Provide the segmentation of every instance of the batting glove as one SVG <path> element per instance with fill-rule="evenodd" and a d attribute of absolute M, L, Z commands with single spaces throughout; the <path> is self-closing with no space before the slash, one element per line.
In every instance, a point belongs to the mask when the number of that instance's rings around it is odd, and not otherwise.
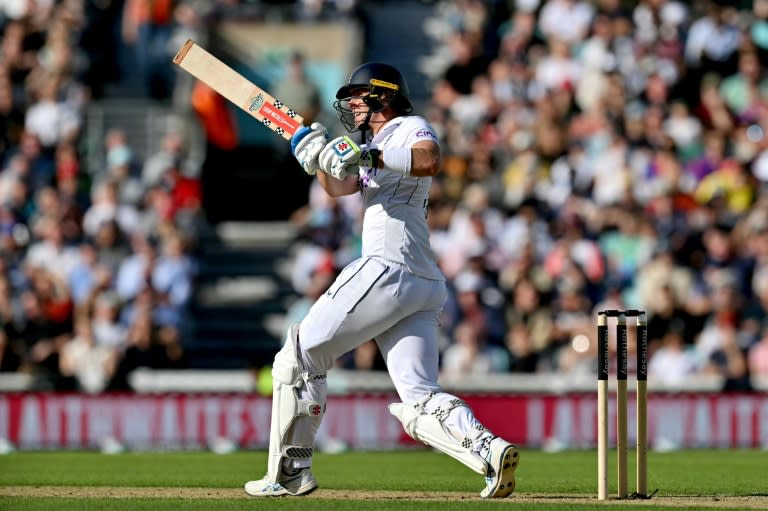
<path fill-rule="evenodd" d="M 348 136 L 338 137 L 327 144 L 320 154 L 318 159 L 320 168 L 322 171 L 338 179 L 343 179 L 349 175 L 357 175 L 359 166 L 369 168 L 378 166 L 378 150 L 370 149 L 365 145 L 359 146 L 352 141 Z"/>
<path fill-rule="evenodd" d="M 295 133 L 291 140 L 291 147 L 292 153 L 306 173 L 310 175 L 314 175 L 318 169 L 318 156 L 326 145 L 328 140 L 328 132 L 324 125 L 318 122 L 313 122 L 310 127 L 303 126 Z"/>

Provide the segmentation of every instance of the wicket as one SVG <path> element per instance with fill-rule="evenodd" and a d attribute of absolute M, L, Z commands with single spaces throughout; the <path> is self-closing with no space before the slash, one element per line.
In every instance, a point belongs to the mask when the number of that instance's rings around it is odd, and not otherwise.
<path fill-rule="evenodd" d="M 616 332 L 617 340 L 616 402 L 617 428 L 616 442 L 617 456 L 618 498 L 626 498 L 630 496 L 628 490 L 627 450 L 627 391 L 628 343 L 627 317 L 636 318 L 637 383 L 636 390 L 636 492 L 634 496 L 647 499 L 647 378 L 648 356 L 647 319 L 645 311 L 639 310 L 615 310 L 611 309 L 598 312 L 597 325 L 598 371 L 598 442 L 598 500 L 608 499 L 608 390 L 609 368 L 608 318 L 613 317 L 617 318 Z"/>

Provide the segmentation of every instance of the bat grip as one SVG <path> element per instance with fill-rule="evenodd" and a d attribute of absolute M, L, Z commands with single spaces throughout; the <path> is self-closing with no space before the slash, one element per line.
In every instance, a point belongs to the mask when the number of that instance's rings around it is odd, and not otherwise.
<path fill-rule="evenodd" d="M 300 125 L 302 126 L 295 132 L 290 141 L 291 149 L 292 153 L 295 153 L 295 149 L 299 142 L 311 132 L 311 128 L 304 125 Z"/>

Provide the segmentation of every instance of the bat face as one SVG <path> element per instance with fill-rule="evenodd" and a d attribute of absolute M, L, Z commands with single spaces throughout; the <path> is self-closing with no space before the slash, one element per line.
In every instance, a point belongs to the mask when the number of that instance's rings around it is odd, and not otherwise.
<path fill-rule="evenodd" d="M 179 50 L 173 59 L 174 63 L 194 76 L 285 139 L 290 140 L 295 133 L 303 124 L 303 118 L 290 108 L 244 77 L 213 55 L 189 39 Z"/>

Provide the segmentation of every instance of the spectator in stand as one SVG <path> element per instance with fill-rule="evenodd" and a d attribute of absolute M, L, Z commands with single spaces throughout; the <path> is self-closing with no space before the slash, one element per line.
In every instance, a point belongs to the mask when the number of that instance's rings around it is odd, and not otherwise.
<path fill-rule="evenodd" d="M 161 183 L 166 172 L 170 169 L 174 168 L 178 169 L 184 173 L 184 171 L 191 172 L 193 163 L 189 161 L 186 152 L 185 141 L 183 135 L 176 131 L 170 131 L 163 136 L 160 150 L 149 156 L 144 162 L 141 173 L 141 180 L 145 188 L 150 188 Z"/>
<path fill-rule="evenodd" d="M 751 273 L 751 279 L 749 292 L 744 301 L 743 314 L 743 321 L 740 329 L 750 337 L 752 343 L 757 342 L 760 338 L 764 329 L 768 326 L 768 269 L 765 258 L 768 253 L 768 225 L 761 221 L 745 232 L 746 239 L 741 242 L 750 247 L 751 252 L 745 262 Z"/>
<path fill-rule="evenodd" d="M 141 305 L 136 307 L 135 312 L 131 320 L 127 336 L 127 345 L 123 354 L 119 359 L 107 388 L 113 391 L 131 391 L 130 373 L 140 367 L 148 368 L 158 366 L 154 339 L 154 330 L 151 315 L 151 293 L 142 291 Z"/>
<path fill-rule="evenodd" d="M 534 373 L 538 371 L 540 357 L 542 352 L 536 349 L 530 331 L 529 326 L 523 323 L 512 324 L 507 334 L 505 345 L 509 353 L 509 366 L 508 370 L 512 373 Z"/>
<path fill-rule="evenodd" d="M 271 90 L 274 96 L 278 98 L 284 103 L 291 106 L 304 120 L 304 124 L 308 126 L 318 118 L 322 111 L 319 86 L 307 75 L 306 61 L 302 52 L 294 51 L 288 56 L 284 76 L 274 86 Z"/>
<path fill-rule="evenodd" d="M 131 248 L 131 253 L 122 260 L 116 274 L 115 289 L 123 303 L 130 304 L 137 298 L 140 293 L 149 287 L 157 256 L 155 247 L 151 240 L 141 233 L 136 233 L 130 238 Z"/>
<path fill-rule="evenodd" d="M 125 235 L 131 235 L 139 226 L 139 213 L 134 206 L 119 202 L 117 184 L 110 180 L 95 184 L 92 190 L 92 203 L 85 212 L 83 219 L 83 228 L 85 235 L 92 237 L 96 235 L 101 224 L 113 220 Z"/>
<path fill-rule="evenodd" d="M 12 143 L 13 138 L 18 132 L 21 124 L 20 119 L 19 110 L 14 101 L 13 90 L 7 68 L 4 64 L 0 64 L 0 166 L 6 161 L 6 155 Z"/>
<path fill-rule="evenodd" d="M 44 150 L 48 152 L 52 151 L 59 142 L 71 142 L 75 140 L 81 127 L 81 121 L 79 117 L 79 112 L 75 111 L 67 104 L 59 101 L 60 77 L 52 75 L 38 77 L 41 83 L 37 84 L 37 90 L 31 92 L 33 103 L 27 110 L 24 127 L 27 132 L 36 136 L 39 140 Z"/>
<path fill-rule="evenodd" d="M 743 305 L 743 300 L 737 288 L 738 283 L 733 274 L 725 270 L 712 272 L 708 289 L 711 298 L 710 313 L 704 327 L 695 340 L 696 353 L 702 362 L 709 360 L 714 352 L 724 347 L 726 343 L 726 339 L 732 336 L 736 336 L 736 329 L 741 320 L 741 312 Z"/>
<path fill-rule="evenodd" d="M 450 38 L 450 46 L 453 60 L 441 77 L 441 82 L 446 85 L 459 96 L 471 94 L 472 84 L 474 79 L 485 74 L 488 68 L 489 60 L 487 56 L 482 53 L 481 40 L 478 33 L 465 31 L 452 34 Z"/>
<path fill-rule="evenodd" d="M 650 260 L 657 243 L 657 237 L 652 225 L 645 220 L 640 211 L 629 211 L 613 210 L 612 215 L 616 221 L 609 224 L 612 228 L 604 231 L 599 235 L 598 241 L 604 254 L 607 266 L 607 274 L 623 283 L 631 283 L 638 270 Z"/>
<path fill-rule="evenodd" d="M 720 223 L 716 223 L 707 227 L 702 234 L 702 241 L 704 250 L 701 266 L 698 270 L 695 285 L 700 289 L 702 294 L 710 297 L 713 301 L 718 298 L 716 291 L 729 290 L 736 294 L 735 299 L 746 296 L 751 292 L 751 284 L 748 280 L 748 263 L 742 256 L 738 248 L 734 245 L 733 234 L 729 225 Z M 732 306 L 741 306 L 726 298 L 723 302 Z"/>
<path fill-rule="evenodd" d="M 739 52 L 738 61 L 738 72 L 724 77 L 720 84 L 720 94 L 730 111 L 740 123 L 746 124 L 759 121 L 766 114 L 766 108 L 763 101 L 768 91 L 768 81 L 761 66 L 758 55 L 755 51 L 746 50 Z"/>
<path fill-rule="evenodd" d="M 52 152 L 44 151 L 40 140 L 37 135 L 26 130 L 21 133 L 18 147 L 12 149 L 11 154 L 20 154 L 26 159 L 29 169 L 25 179 L 25 184 L 33 191 L 45 186 L 52 185 L 55 174 L 55 164 Z"/>
<path fill-rule="evenodd" d="M 68 340 L 67 329 L 55 324 L 51 315 L 54 310 L 47 310 L 40 296 L 33 290 L 22 291 L 20 298 L 20 313 L 7 333 L 9 342 L 13 350 L 21 355 L 21 370 L 31 374 L 34 380 L 33 387 L 38 390 L 51 390 L 56 388 L 60 378 L 59 367 L 59 351 L 62 345 Z"/>
<path fill-rule="evenodd" d="M 719 346 L 713 350 L 708 359 L 702 363 L 702 374 L 715 374 L 721 376 L 724 381 L 722 391 L 748 391 L 752 389 L 749 375 L 746 351 L 742 346 L 743 342 L 737 328 L 738 322 L 732 318 L 723 320 L 724 325 L 721 334 Z"/>
<path fill-rule="evenodd" d="M 71 291 L 76 308 L 80 309 L 87 305 L 90 298 L 94 290 L 100 286 L 110 285 L 112 278 L 112 272 L 109 267 L 98 262 L 98 254 L 94 245 L 88 242 L 83 242 L 79 248 L 79 260 L 70 273 L 68 285 Z"/>
<path fill-rule="evenodd" d="M 19 368 L 19 357 L 17 353 L 15 353 L 9 341 L 8 336 L 4 330 L 0 330 L 0 373 L 7 372 L 16 372 Z"/>
<path fill-rule="evenodd" d="M 10 280 L 7 274 L 8 269 L 4 260 L 0 258 L 0 372 L 14 372 L 20 369 L 23 354 L 20 346 L 11 342 L 11 335 L 16 314 L 16 302 Z"/>
<path fill-rule="evenodd" d="M 113 275 L 117 272 L 119 267 L 122 262 L 129 254 L 128 248 L 125 235 L 116 222 L 112 220 L 108 220 L 101 223 L 90 240 L 94 247 L 97 253 L 97 260 L 99 264 L 105 266 Z"/>
<path fill-rule="evenodd" d="M 104 172 L 96 176 L 94 180 L 95 186 L 104 181 L 109 182 L 116 188 L 118 200 L 122 204 L 126 204 L 132 206 L 137 206 L 144 191 L 143 186 L 140 180 L 136 175 L 134 157 L 132 150 L 127 146 L 120 146 L 109 150 L 107 154 L 106 168 Z"/>
<path fill-rule="evenodd" d="M 720 79 L 715 75 L 708 75 L 703 78 L 699 87 L 699 99 L 693 103 L 693 112 L 700 120 L 705 130 L 705 149 L 704 154 L 698 157 L 705 157 L 715 161 L 704 167 L 703 172 L 694 173 L 699 180 L 712 170 L 712 165 L 716 164 L 724 158 L 725 144 L 714 139 L 721 139 L 730 133 L 736 126 L 736 120 L 733 113 L 729 109 L 720 93 Z"/>
<path fill-rule="evenodd" d="M 504 348 L 487 344 L 482 330 L 476 323 L 469 321 L 461 321 L 454 330 L 454 342 L 442 352 L 442 367 L 441 376 L 448 381 L 456 383 L 471 377 L 481 377 L 491 373 L 498 373 L 507 371 L 509 366 L 509 355 Z"/>
<path fill-rule="evenodd" d="M 551 311 L 540 291 L 529 277 L 525 276 L 518 281 L 512 291 L 512 296 L 506 308 L 506 323 L 510 329 L 506 340 L 508 349 L 513 355 L 513 365 L 519 363 L 518 360 L 528 358 L 528 352 L 539 353 L 547 350 L 551 341 L 554 326 Z"/>
<path fill-rule="evenodd" d="M 109 390 L 131 390 L 130 375 L 133 371 L 139 368 L 158 369 L 181 369 L 185 367 L 184 351 L 180 341 L 178 330 L 171 326 L 158 327 L 152 320 L 152 299 L 151 294 L 148 290 L 141 293 L 136 302 L 135 314 L 132 318 L 127 334 L 127 345 L 123 354 L 120 358 L 108 387 Z"/>
<path fill-rule="evenodd" d="M 95 294 L 92 299 L 91 314 L 92 333 L 96 345 L 100 346 L 104 346 L 121 352 L 125 350 L 127 343 L 127 329 L 120 321 L 121 303 L 117 294 L 105 285 L 104 290 Z"/>
<path fill-rule="evenodd" d="M 62 227 L 58 219 L 45 216 L 39 219 L 35 226 L 34 235 L 35 240 L 29 247 L 25 261 L 25 266 L 31 269 L 44 269 L 56 274 L 58 278 L 67 279 L 79 261 L 79 256 L 76 249 L 64 244 Z"/>
<path fill-rule="evenodd" d="M 78 318 L 75 323 L 75 336 L 62 347 L 59 362 L 59 368 L 63 378 L 70 378 L 72 388 L 81 391 L 94 394 L 105 390 L 114 373 L 119 354 L 118 350 L 114 347 L 97 343 L 94 337 L 90 318 L 85 315 Z"/>
<path fill-rule="evenodd" d="M 594 7 L 588 2 L 581 0 L 550 0 L 543 3 L 539 14 L 539 30 L 548 38 L 556 37 L 569 44 L 579 43 L 585 39 L 588 34 L 594 14 Z"/>
<path fill-rule="evenodd" d="M 75 243 L 81 240 L 83 233 L 82 226 L 83 214 L 88 205 L 87 193 L 85 193 L 80 171 L 80 163 L 76 148 L 73 144 L 65 143 L 59 145 L 56 150 L 56 168 L 55 191 L 61 206 L 61 219 L 64 236 L 70 243 Z"/>
<path fill-rule="evenodd" d="M 557 228 L 561 230 L 552 249 L 546 256 L 543 262 L 543 267 L 547 273 L 548 277 L 554 281 L 562 281 L 585 290 L 590 286 L 601 281 L 606 276 L 605 258 L 598 244 L 585 235 L 586 227 L 582 218 L 570 215 L 555 224 Z"/>
<path fill-rule="evenodd" d="M 193 279 L 196 271 L 193 262 L 185 251 L 184 239 L 179 232 L 171 232 L 161 240 L 158 257 L 154 263 L 151 275 L 151 285 L 154 292 L 153 323 L 162 326 L 167 326 L 179 329 L 185 326 L 186 309 L 192 294 Z"/>
<path fill-rule="evenodd" d="M 173 88 L 173 69 L 165 63 L 174 56 L 169 44 L 171 39 L 173 26 L 173 0 L 126 0 L 122 18 L 122 41 L 131 48 L 135 65 L 134 69 L 137 76 L 148 97 L 160 100 L 168 99 L 171 95 Z"/>
<path fill-rule="evenodd" d="M 174 204 L 172 192 L 167 186 L 157 185 L 147 190 L 144 198 L 141 204 L 142 209 L 137 211 L 137 228 L 134 234 L 158 236 L 163 233 L 173 230 L 174 224 Z"/>
<path fill-rule="evenodd" d="M 17 153 L 8 158 L 7 162 L 0 171 L 0 203 L 8 207 L 13 205 L 14 196 L 18 194 L 17 189 L 19 185 L 23 186 L 25 198 L 28 194 L 28 186 L 30 166 L 27 158 L 23 155 Z"/>
<path fill-rule="evenodd" d="M 685 61 L 688 67 L 687 74 L 692 89 L 698 88 L 701 77 L 711 72 L 721 77 L 728 76 L 736 71 L 738 58 L 737 53 L 738 49 L 742 43 L 742 34 L 737 24 L 735 9 L 728 0 L 707 0 L 707 14 L 691 22 L 685 45 Z"/>
<path fill-rule="evenodd" d="M 662 276 L 660 281 L 653 280 L 659 283 L 660 287 L 652 288 L 650 283 L 640 293 L 654 289 L 653 299 L 646 297 L 641 298 L 642 303 L 648 303 L 647 311 L 649 315 L 648 328 L 649 350 L 652 352 L 660 345 L 665 334 L 673 325 L 681 325 L 681 333 L 685 346 L 693 345 L 696 337 L 703 327 L 703 322 L 706 318 L 706 315 L 694 316 L 687 310 L 685 302 L 677 296 L 682 291 L 675 291 L 678 283 L 674 281 L 674 277 L 670 275 L 666 279 Z M 651 277 L 650 270 L 647 275 Z M 642 277 L 637 280 L 642 282 Z"/>
<path fill-rule="evenodd" d="M 729 223 L 735 223 L 735 217 L 746 213 L 755 200 L 755 180 L 742 163 L 734 159 L 726 159 L 717 168 L 701 180 L 694 191 L 694 196 L 699 203 L 704 204 L 714 200 L 723 203 L 721 208 L 723 216 L 722 220 Z"/>
<path fill-rule="evenodd" d="M 701 122 L 696 117 L 692 115 L 688 106 L 685 102 L 677 100 L 670 105 L 668 118 L 664 120 L 662 125 L 664 132 L 673 142 L 681 159 L 686 160 L 696 153 L 701 142 L 702 128 Z"/>
<path fill-rule="evenodd" d="M 74 305 L 67 284 L 59 275 L 47 269 L 34 269 L 30 275 L 31 290 L 36 294 L 42 311 L 54 337 L 73 333 Z"/>
<path fill-rule="evenodd" d="M 470 258 L 477 254 L 483 254 L 491 264 L 499 264 L 501 255 L 497 249 L 497 238 L 501 231 L 504 220 L 504 214 L 490 203 L 490 192 L 483 186 L 479 184 L 473 184 L 465 187 L 462 201 L 458 208 L 452 213 L 449 229 L 450 242 L 445 246 L 446 252 L 437 254 L 441 268 L 451 278 L 457 276 L 467 265 Z"/>
<path fill-rule="evenodd" d="M 584 287 L 575 281 L 562 280 L 558 285 L 552 307 L 553 317 L 552 337 L 550 343 L 542 353 L 544 366 L 550 370 L 559 370 L 566 371 L 570 368 L 565 363 L 564 353 L 571 350 L 571 341 L 578 335 L 590 335 L 593 329 L 592 310 L 592 304 L 584 291 Z"/>
<path fill-rule="evenodd" d="M 683 386 L 690 375 L 697 374 L 700 361 L 683 340 L 682 325 L 678 323 L 673 323 L 670 329 L 662 337 L 660 346 L 650 355 L 648 369 L 648 378 L 663 385 L 673 387 Z"/>
<path fill-rule="evenodd" d="M 172 221 L 170 223 L 175 225 L 179 228 L 187 227 L 193 229 L 198 226 L 194 223 L 198 218 L 202 202 L 201 182 L 198 178 L 185 175 L 179 166 L 175 165 L 167 169 L 158 186 L 168 192 L 171 201 L 168 213 Z M 187 238 L 194 239 L 194 234 L 188 233 Z"/>
<path fill-rule="evenodd" d="M 750 375 L 756 376 L 764 379 L 768 379 L 768 332 L 763 331 L 759 341 L 751 346 L 748 352 L 748 371 Z"/>
<path fill-rule="evenodd" d="M 34 196 L 34 203 L 35 211 L 33 215 L 30 219 L 30 223 L 35 224 L 42 218 L 50 219 L 59 224 L 62 216 L 61 204 L 54 187 L 46 186 L 38 189 Z M 68 240 L 65 238 L 63 228 L 60 231 L 62 245 L 68 245 Z"/>
<path fill-rule="evenodd" d="M 549 50 L 546 56 L 542 57 L 536 65 L 534 74 L 535 86 L 540 87 L 542 95 L 559 88 L 563 88 L 572 89 L 580 81 L 582 69 L 577 61 L 571 57 L 569 45 L 565 40 L 556 35 L 551 35 L 548 40 Z"/>

